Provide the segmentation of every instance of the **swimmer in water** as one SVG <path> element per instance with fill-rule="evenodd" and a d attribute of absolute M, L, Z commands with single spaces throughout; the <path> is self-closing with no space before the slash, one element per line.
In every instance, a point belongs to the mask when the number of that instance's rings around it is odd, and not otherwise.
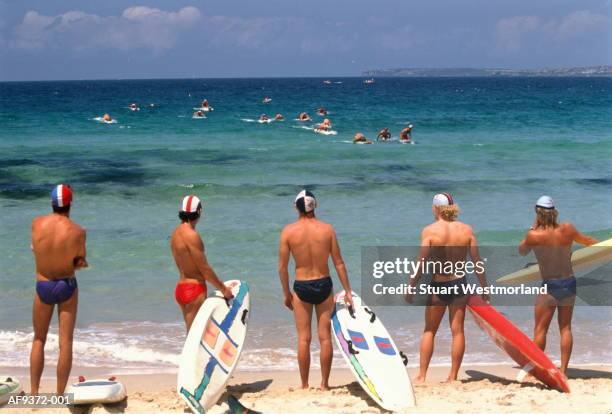
<path fill-rule="evenodd" d="M 193 112 L 193 117 L 197 118 L 201 118 L 205 117 L 204 112 L 200 110 Z"/>
<path fill-rule="evenodd" d="M 400 132 L 400 142 L 407 143 L 412 141 L 411 138 L 411 133 L 413 126 L 414 125 L 410 124 Z"/>
<path fill-rule="evenodd" d="M 353 143 L 359 143 L 370 144 L 374 143 L 372 141 L 367 139 L 363 133 L 358 132 L 358 133 L 355 134 L 353 141 Z"/>
<path fill-rule="evenodd" d="M 265 103 L 269 103 L 273 100 L 269 97 L 268 96 L 264 97 L 264 98 L 262 102 Z"/>
<path fill-rule="evenodd" d="M 264 122 L 268 122 L 270 120 L 268 116 L 266 114 L 262 114 L 261 116 L 260 114 L 259 121 Z"/>
<path fill-rule="evenodd" d="M 326 116 L 328 113 L 327 109 L 323 107 L 321 107 L 317 109 L 317 114 L 321 116 Z"/>
<path fill-rule="evenodd" d="M 204 108 L 209 108 L 209 103 L 207 99 L 204 99 L 201 104 L 201 107 Z"/>
<path fill-rule="evenodd" d="M 316 129 L 327 131 L 331 129 L 332 125 L 330 119 L 326 118 L 323 122 L 317 125 Z"/>
<path fill-rule="evenodd" d="M 136 103 L 131 103 L 129 106 L 130 110 L 134 111 L 138 111 L 139 109 L 139 108 Z"/>
<path fill-rule="evenodd" d="M 108 113 L 105 113 L 102 118 L 103 121 L 106 122 L 112 122 L 113 119 L 111 117 Z"/>
<path fill-rule="evenodd" d="M 281 114 L 279 113 L 275 115 L 274 119 L 277 121 L 282 121 L 284 120 L 284 116 Z"/>
<path fill-rule="evenodd" d="M 391 138 L 391 134 L 388 127 L 387 129 L 386 127 L 380 131 L 377 136 L 377 140 L 386 141 L 390 139 Z"/>
<path fill-rule="evenodd" d="M 310 116 L 305 112 L 303 112 L 298 115 L 298 120 L 303 122 L 305 121 L 309 121 L 311 120 Z"/>

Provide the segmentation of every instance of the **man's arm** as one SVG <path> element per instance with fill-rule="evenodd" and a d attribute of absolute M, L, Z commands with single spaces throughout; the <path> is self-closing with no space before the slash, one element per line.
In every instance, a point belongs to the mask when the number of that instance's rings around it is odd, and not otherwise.
<path fill-rule="evenodd" d="M 421 241 L 417 263 L 425 263 L 425 261 L 429 256 L 430 252 L 431 240 L 431 236 L 430 232 L 426 226 L 421 233 Z M 410 279 L 409 284 L 411 286 L 416 286 L 422 275 L 423 271 L 422 266 L 418 266 L 417 271 Z"/>
<path fill-rule="evenodd" d="M 197 233 L 194 232 L 186 236 L 186 241 L 190 254 L 200 273 L 203 278 L 221 291 L 226 299 L 232 298 L 231 290 L 220 280 L 208 262 L 205 254 L 203 241 Z"/>
<path fill-rule="evenodd" d="M 82 228 L 79 228 L 79 233 L 77 237 L 77 253 L 74 259 L 73 259 L 75 270 L 85 268 L 89 266 L 88 262 L 86 260 L 86 230 Z"/>
<path fill-rule="evenodd" d="M 293 309 L 292 302 L 292 295 L 289 286 L 289 276 L 288 267 L 290 255 L 290 248 L 287 237 L 286 230 L 282 230 L 280 237 L 279 248 L 279 253 L 278 272 L 282 289 L 283 290 L 285 306 L 291 310 Z"/>
<path fill-rule="evenodd" d="M 470 240 L 470 256 L 473 263 L 479 263 L 477 262 L 485 263 L 481 257 L 479 252 L 478 243 L 476 237 L 470 229 L 471 233 Z M 487 282 L 485 270 L 480 271 L 476 270 L 476 275 L 482 287 L 487 286 Z M 477 268 L 480 269 L 480 267 Z"/>
<path fill-rule="evenodd" d="M 573 225 L 568 223 L 568 225 L 572 231 L 573 233 L 573 241 L 577 243 L 581 244 L 585 246 L 590 246 L 594 244 L 598 243 L 598 240 L 592 237 L 583 234 L 579 231 Z"/>
<path fill-rule="evenodd" d="M 343 287 L 345 292 L 344 301 L 352 306 L 353 306 L 352 295 L 352 291 L 349 280 L 345 264 L 341 254 L 341 252 L 337 238 L 337 236 L 334 229 L 330 225 L 331 229 L 331 256 L 336 272 Z"/>
<path fill-rule="evenodd" d="M 525 256 L 530 253 L 532 249 L 531 245 L 532 240 L 532 236 L 531 234 L 532 230 L 529 230 L 526 235 L 524 239 L 519 243 L 518 249 L 519 253 L 521 256 Z"/>

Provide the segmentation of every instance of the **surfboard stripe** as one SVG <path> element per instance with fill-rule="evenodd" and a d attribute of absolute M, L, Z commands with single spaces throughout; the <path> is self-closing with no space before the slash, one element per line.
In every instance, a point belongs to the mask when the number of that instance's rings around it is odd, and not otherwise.
<path fill-rule="evenodd" d="M 391 343 L 389 339 L 390 338 L 384 338 L 376 336 L 374 336 L 374 340 L 380 352 L 386 355 L 396 355 L 396 352 Z"/>
<path fill-rule="evenodd" d="M 369 348 L 367 341 L 365 337 L 361 332 L 354 331 L 347 328 L 347 332 L 352 342 L 354 347 L 364 350 L 368 350 Z"/>

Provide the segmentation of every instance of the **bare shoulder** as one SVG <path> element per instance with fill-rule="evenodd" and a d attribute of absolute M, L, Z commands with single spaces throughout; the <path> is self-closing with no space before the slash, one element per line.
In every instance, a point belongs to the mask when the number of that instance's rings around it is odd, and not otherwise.
<path fill-rule="evenodd" d="M 463 222 L 459 221 L 455 221 L 454 224 L 463 231 L 470 234 L 473 234 L 473 230 L 471 226 Z"/>

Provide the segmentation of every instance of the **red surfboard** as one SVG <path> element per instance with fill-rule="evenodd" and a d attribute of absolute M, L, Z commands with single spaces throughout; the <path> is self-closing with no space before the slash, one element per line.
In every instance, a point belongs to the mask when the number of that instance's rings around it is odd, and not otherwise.
<path fill-rule="evenodd" d="M 490 336 L 499 348 L 506 352 L 520 366 L 531 375 L 550 387 L 566 393 L 570 392 L 569 385 L 565 377 L 539 347 L 519 329 L 492 306 L 487 303 L 479 296 L 471 296 L 468 302 L 468 307 L 479 327 Z"/>

